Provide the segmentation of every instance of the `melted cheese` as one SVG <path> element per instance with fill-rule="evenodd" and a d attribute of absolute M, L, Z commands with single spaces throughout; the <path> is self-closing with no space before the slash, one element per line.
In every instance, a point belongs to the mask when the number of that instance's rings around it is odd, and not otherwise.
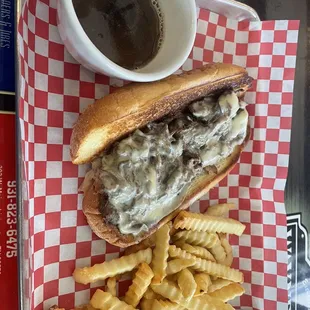
<path fill-rule="evenodd" d="M 233 91 L 222 95 L 216 100 L 210 97 L 194 102 L 190 105 L 188 110 L 173 118 L 150 124 L 145 128 L 136 131 L 126 138 L 114 144 L 110 152 L 103 155 L 101 159 L 101 165 L 98 169 L 97 161 L 94 166 L 96 176 L 100 179 L 103 186 L 102 190 L 108 195 L 109 201 L 107 218 L 112 224 L 117 225 L 121 233 L 137 235 L 143 231 L 147 231 L 164 217 L 176 209 L 182 201 L 193 179 L 205 172 L 204 167 L 217 165 L 221 161 L 232 153 L 235 146 L 242 143 L 246 135 L 248 119 L 248 113 L 244 109 L 245 105 L 240 105 L 238 97 Z"/>

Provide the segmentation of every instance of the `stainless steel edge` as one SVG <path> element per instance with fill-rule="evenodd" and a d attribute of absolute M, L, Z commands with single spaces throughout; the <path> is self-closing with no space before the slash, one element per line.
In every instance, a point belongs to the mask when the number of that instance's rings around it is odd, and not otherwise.
<path fill-rule="evenodd" d="M 195 0 L 198 7 L 209 10 L 218 14 L 226 16 L 227 18 L 236 20 L 240 21 L 244 20 L 255 21 L 261 21 L 257 13 L 254 9 L 249 6 L 234 0 Z"/>

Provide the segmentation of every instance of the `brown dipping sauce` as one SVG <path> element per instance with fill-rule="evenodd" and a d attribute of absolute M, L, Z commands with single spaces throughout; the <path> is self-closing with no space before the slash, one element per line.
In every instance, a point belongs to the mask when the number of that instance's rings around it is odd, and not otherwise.
<path fill-rule="evenodd" d="M 112 61 L 121 66 L 131 70 L 143 67 L 149 63 L 155 56 L 159 50 L 162 38 L 163 26 L 161 13 L 156 0 L 73 0 L 74 7 L 79 20 L 84 30 L 90 39 L 101 52 Z"/>

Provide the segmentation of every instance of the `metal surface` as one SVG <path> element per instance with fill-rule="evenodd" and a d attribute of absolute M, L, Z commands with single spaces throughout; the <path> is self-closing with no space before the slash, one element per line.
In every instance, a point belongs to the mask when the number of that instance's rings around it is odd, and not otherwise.
<path fill-rule="evenodd" d="M 254 9 L 247 5 L 237 1 L 229 0 L 196 0 L 196 4 L 201 8 L 206 9 L 227 17 L 233 19 L 240 21 L 244 20 L 257 21 L 261 21 L 257 13 Z"/>

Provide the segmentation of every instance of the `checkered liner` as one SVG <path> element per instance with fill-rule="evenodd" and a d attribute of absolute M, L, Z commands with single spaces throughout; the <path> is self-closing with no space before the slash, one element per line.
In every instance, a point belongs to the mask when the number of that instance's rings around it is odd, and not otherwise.
<path fill-rule="evenodd" d="M 88 301 L 96 286 L 103 286 L 103 282 L 89 287 L 75 284 L 71 276 L 74 268 L 109 260 L 119 255 L 120 249 L 99 240 L 88 227 L 81 209 L 82 195 L 76 193 L 88 166 L 73 166 L 70 161 L 69 144 L 72 127 L 80 112 L 93 101 L 109 93 L 116 86 L 122 85 L 122 81 L 93 73 L 80 66 L 66 51 L 59 36 L 56 24 L 56 0 L 28 0 L 25 5 L 19 25 L 18 41 L 21 64 L 21 84 L 20 119 L 25 180 L 25 232 L 28 236 L 25 242 L 26 298 L 29 298 L 30 309 L 45 309 L 54 304 L 69 308 Z M 287 309 L 287 262 L 286 217 L 284 203 L 284 193 L 289 155 L 294 77 L 299 21 L 236 22 L 205 10 L 200 10 L 195 47 L 182 69 L 187 70 L 198 67 L 207 62 L 225 62 L 244 66 L 255 80 L 252 90 L 247 93 L 246 98 L 253 134 L 253 138 L 242 155 L 240 161 L 229 175 L 205 197 L 191 207 L 191 211 L 205 211 L 208 205 L 227 201 L 236 203 L 240 209 L 231 212 L 230 216 L 246 224 L 245 234 L 240 238 L 231 236 L 235 256 L 234 266 L 244 272 L 246 294 L 232 303 L 239 309 Z M 128 283 L 120 284 L 120 293 L 124 292 Z"/>

